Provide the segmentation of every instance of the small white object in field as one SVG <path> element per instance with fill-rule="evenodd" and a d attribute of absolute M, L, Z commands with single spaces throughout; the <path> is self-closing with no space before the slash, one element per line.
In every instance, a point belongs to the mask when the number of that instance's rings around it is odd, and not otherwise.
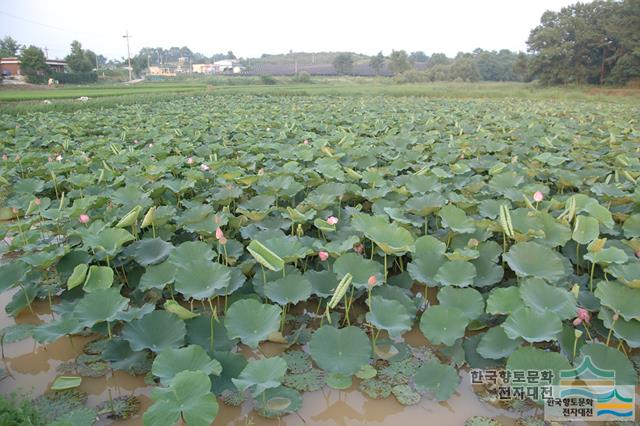
<path fill-rule="evenodd" d="M 49 100 L 44 99 L 42 103 L 45 104 L 51 104 L 51 101 Z"/>
<path fill-rule="evenodd" d="M 77 99 L 80 101 L 85 102 L 89 100 L 89 97 L 85 96 L 81 96 L 81 97 Z"/>

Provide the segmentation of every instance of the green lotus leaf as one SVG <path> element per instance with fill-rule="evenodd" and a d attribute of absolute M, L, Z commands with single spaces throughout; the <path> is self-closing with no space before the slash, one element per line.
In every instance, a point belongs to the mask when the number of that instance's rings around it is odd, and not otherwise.
<path fill-rule="evenodd" d="M 392 389 L 391 385 L 377 378 L 362 380 L 359 385 L 359 390 L 364 393 L 369 397 L 373 399 L 384 399 L 390 396 Z"/>
<path fill-rule="evenodd" d="M 637 375 L 633 365 L 624 353 L 612 347 L 609 347 L 602 343 L 594 342 L 585 344 L 580 351 L 580 355 L 573 365 L 579 366 L 584 362 L 586 357 L 590 357 L 592 366 L 601 370 L 613 370 L 615 374 L 615 385 L 630 385 L 637 386 Z M 578 369 L 579 373 L 579 377 L 585 380 L 594 378 L 594 373 L 588 369 Z M 595 378 L 602 378 L 599 375 Z"/>
<path fill-rule="evenodd" d="M 339 283 L 336 273 L 327 270 L 317 271 L 309 270 L 304 273 L 304 277 L 311 283 L 312 289 L 312 294 L 324 298 L 329 297 L 333 294 Z"/>
<path fill-rule="evenodd" d="M 613 312 L 605 307 L 602 307 L 597 317 L 602 320 L 604 325 L 608 329 L 612 329 L 615 336 L 620 339 L 624 339 L 631 348 L 636 348 L 640 347 L 640 321 L 634 320 L 626 321 L 619 317 L 614 323 L 613 318 Z"/>
<path fill-rule="evenodd" d="M 247 249 L 254 258 L 263 266 L 270 270 L 275 271 L 281 271 L 284 267 L 284 260 L 259 241 L 253 240 L 247 247 Z"/>
<path fill-rule="evenodd" d="M 502 326 L 497 326 L 488 330 L 480 339 L 476 349 L 479 355 L 487 359 L 493 359 L 498 360 L 510 356 L 522 344 L 523 340 L 520 338 L 513 339 L 508 336 Z"/>
<path fill-rule="evenodd" d="M 336 226 L 334 225 L 329 224 L 326 220 L 318 218 L 316 218 L 313 223 L 315 227 L 321 231 L 326 232 L 335 232 L 336 230 Z"/>
<path fill-rule="evenodd" d="M 131 321 L 124 326 L 121 334 L 123 339 L 127 340 L 134 351 L 140 351 L 147 348 L 157 353 L 169 348 L 179 347 L 183 344 L 186 333 L 185 323 L 175 315 L 165 311 L 159 311 L 157 310 L 139 319 Z"/>
<path fill-rule="evenodd" d="M 60 376 L 56 378 L 51 387 L 51 390 L 60 391 L 74 388 L 79 387 L 82 381 L 82 378 L 77 376 Z"/>
<path fill-rule="evenodd" d="M 626 219 L 623 225 L 623 229 L 625 237 L 630 238 L 636 238 L 640 237 L 640 214 L 633 214 Z"/>
<path fill-rule="evenodd" d="M 202 261 L 210 261 L 214 258 L 215 254 L 210 245 L 207 244 L 201 241 L 187 241 L 174 248 L 171 252 L 167 261 L 177 267 L 185 265 L 191 262 Z"/>
<path fill-rule="evenodd" d="M 640 289 L 640 262 L 634 262 L 629 264 L 619 265 L 614 265 L 608 268 L 607 267 L 607 271 L 617 278 L 621 282 L 627 286 L 636 289 Z"/>
<path fill-rule="evenodd" d="M 326 375 L 326 382 L 329 387 L 333 389 L 340 390 L 345 390 L 350 388 L 353 384 L 353 379 L 352 375 L 348 375 L 340 373 L 334 372 Z"/>
<path fill-rule="evenodd" d="M 277 258 L 279 258 L 285 263 L 289 263 L 305 257 L 313 252 L 312 249 L 303 245 L 297 237 L 286 236 L 280 231 L 272 233 L 268 231 L 264 231 L 256 236 L 246 249 L 254 256 L 258 262 L 262 264 L 259 257 L 268 262 L 262 265 L 269 269 L 280 266 Z M 274 253 L 276 257 L 273 257 Z"/>
<path fill-rule="evenodd" d="M 443 226 L 450 229 L 455 232 L 462 233 L 471 233 L 475 231 L 475 225 L 472 219 L 468 218 L 464 210 L 451 204 L 448 204 L 442 208 L 438 214 L 441 217 Z"/>
<path fill-rule="evenodd" d="M 365 236 L 376 243 L 387 255 L 400 255 L 414 251 L 414 238 L 408 230 L 397 225 L 388 222 L 386 216 L 371 216 L 359 214 L 353 217 L 352 224 L 355 228 L 364 233 Z"/>
<path fill-rule="evenodd" d="M 41 324 L 33 328 L 32 335 L 35 340 L 40 343 L 49 343 L 57 340 L 57 339 L 66 335 L 70 335 L 78 332 L 82 329 L 82 325 L 77 321 L 79 320 L 72 315 L 69 314 L 60 316 L 49 322 Z"/>
<path fill-rule="evenodd" d="M 476 319 L 483 314 L 485 307 L 484 300 L 482 296 L 477 290 L 469 288 L 462 288 L 444 287 L 439 290 L 437 296 L 440 305 L 447 307 L 457 308 L 461 310 L 467 319 L 472 320 Z"/>
<path fill-rule="evenodd" d="M 54 421 L 48 424 L 48 426 L 92 426 L 95 422 L 98 415 L 96 411 L 92 409 L 85 407 L 79 407 L 81 408 L 76 408 L 59 417 Z"/>
<path fill-rule="evenodd" d="M 155 310 L 155 303 L 147 303 L 139 307 L 133 306 L 129 306 L 128 310 L 119 312 L 115 318 L 120 321 L 129 322 L 135 319 L 139 319 L 152 312 Z"/>
<path fill-rule="evenodd" d="M 585 211 L 592 217 L 596 219 L 605 226 L 611 228 L 615 225 L 613 219 L 611 212 L 605 207 L 599 204 L 599 203 L 596 199 L 590 198 L 585 204 L 581 211 Z"/>
<path fill-rule="evenodd" d="M 202 347 L 198 345 L 191 345 L 183 348 L 168 348 L 159 353 L 155 359 L 152 366 L 152 372 L 154 376 L 158 377 L 162 385 L 168 385 L 178 372 L 185 371 L 201 371 L 209 375 L 219 375 L 222 370 L 222 365 L 216 360 L 210 358 Z"/>
<path fill-rule="evenodd" d="M 215 295 L 216 291 L 226 288 L 229 284 L 231 279 L 231 272 L 229 268 L 219 263 L 199 259 L 195 261 L 189 262 L 176 268 L 175 281 L 175 290 L 186 297 L 201 300 L 209 299 Z"/>
<path fill-rule="evenodd" d="M 44 269 L 49 268 L 59 261 L 60 258 L 66 254 L 64 248 L 57 247 L 54 249 L 44 250 L 35 252 L 21 256 L 20 259 L 23 262 L 35 268 Z"/>
<path fill-rule="evenodd" d="M 566 358 L 562 355 L 558 353 L 544 350 L 531 346 L 525 346 L 519 348 L 509 356 L 505 369 L 514 371 L 517 370 L 537 370 L 541 371 L 550 370 L 553 372 L 553 377 L 552 384 L 557 385 L 560 379 L 559 370 L 570 370 L 571 366 Z"/>
<path fill-rule="evenodd" d="M 132 226 L 136 223 L 138 216 L 142 209 L 143 206 L 137 205 L 130 211 L 124 216 L 122 218 L 115 226 L 117 228 L 124 228 Z"/>
<path fill-rule="evenodd" d="M 504 330 L 509 338 L 514 339 L 522 338 L 530 343 L 555 340 L 562 329 L 562 323 L 560 317 L 554 312 L 546 310 L 540 311 L 526 307 L 521 307 L 508 316 L 503 325 Z"/>
<path fill-rule="evenodd" d="M 176 424 L 182 419 L 190 426 L 208 426 L 212 424 L 217 415 L 219 407 L 215 396 L 210 393 L 211 382 L 205 372 L 183 371 L 175 376 L 168 388 L 157 387 L 152 390 L 151 397 L 154 402 L 143 415 L 144 426 L 172 426 Z"/>
<path fill-rule="evenodd" d="M 0 292 L 3 292 L 8 289 L 12 287 L 24 279 L 29 269 L 29 267 L 24 263 L 18 261 L 14 261 L 0 266 Z"/>
<path fill-rule="evenodd" d="M 406 201 L 404 208 L 410 212 L 422 216 L 426 216 L 440 209 L 447 202 L 440 194 L 434 193 L 430 193 L 425 195 L 413 197 Z"/>
<path fill-rule="evenodd" d="M 624 319 L 628 321 L 633 320 L 640 320 L 640 290 L 628 287 L 615 281 L 600 281 L 594 293 L 597 298 L 600 299 L 600 303 L 616 312 Z"/>
<path fill-rule="evenodd" d="M 311 284 L 301 273 L 297 272 L 287 276 L 266 284 L 264 290 L 265 296 L 272 301 L 281 305 L 285 305 L 289 303 L 296 304 L 301 301 L 306 300 L 310 297 L 312 289 Z"/>
<path fill-rule="evenodd" d="M 438 269 L 434 279 L 442 286 L 450 286 L 465 287 L 473 284 L 473 281 L 477 273 L 475 266 L 471 262 L 458 260 L 446 261 Z"/>
<path fill-rule="evenodd" d="M 225 316 L 225 324 L 230 338 L 240 338 L 243 343 L 255 349 L 261 341 L 266 340 L 270 334 L 278 330 L 280 325 L 281 308 L 272 305 L 264 304 L 252 299 L 238 300 L 229 307 Z"/>
<path fill-rule="evenodd" d="M 222 366 L 222 373 L 218 376 L 213 376 L 212 390 L 216 395 L 220 395 L 224 391 L 238 391 L 231 379 L 238 378 L 240 374 L 247 365 L 248 363 L 246 359 L 242 354 L 230 352 L 216 351 L 211 354 Z"/>
<path fill-rule="evenodd" d="M 383 266 L 378 262 L 367 259 L 360 255 L 352 252 L 341 255 L 333 264 L 333 270 L 340 279 L 348 273 L 352 274 L 352 284 L 357 288 L 366 288 L 368 285 L 368 281 L 371 276 L 376 277 L 376 281 L 382 283 L 383 281 Z"/>
<path fill-rule="evenodd" d="M 174 281 L 177 269 L 175 265 L 167 260 L 157 265 L 151 265 L 147 267 L 145 272 L 141 277 L 137 288 L 142 291 L 145 291 L 153 288 L 162 289 L 167 285 Z"/>
<path fill-rule="evenodd" d="M 366 334 L 360 329 L 354 326 L 350 326 L 340 329 L 325 325 L 317 330 L 313 335 L 309 344 L 310 354 L 319 367 L 331 373 L 338 373 L 346 375 L 350 375 L 354 374 L 365 364 L 370 360 L 371 354 L 371 344 Z"/>
<path fill-rule="evenodd" d="M 211 350 L 211 314 L 205 314 L 185 321 L 187 329 L 187 334 L 186 338 L 187 344 L 194 344 L 199 345 L 208 350 Z M 213 327 L 214 341 L 213 349 L 216 351 L 229 351 L 236 347 L 236 341 L 229 338 L 225 325 L 221 318 L 216 319 L 214 316 Z"/>
<path fill-rule="evenodd" d="M 598 238 L 599 234 L 599 224 L 598 220 L 588 216 L 577 215 L 575 225 L 572 236 L 572 239 L 580 244 L 587 244 L 594 240 Z"/>
<path fill-rule="evenodd" d="M 112 286 L 113 283 L 114 273 L 112 268 L 105 266 L 99 266 L 93 265 L 90 266 L 83 286 L 83 290 L 88 293 L 90 293 L 100 289 L 106 289 Z"/>
<path fill-rule="evenodd" d="M 558 281 L 566 276 L 566 272 L 561 257 L 550 248 L 534 242 L 520 242 L 512 246 L 509 251 L 503 256 L 511 269 L 519 276 L 524 277 L 531 276 L 544 279 L 551 282 Z"/>
<path fill-rule="evenodd" d="M 504 288 L 496 288 L 491 291 L 487 300 L 486 312 L 495 315 L 505 315 L 510 314 L 520 308 L 523 304 L 518 287 L 506 287 Z"/>
<path fill-rule="evenodd" d="M 470 262 L 476 267 L 476 276 L 473 285 L 476 287 L 484 287 L 493 285 L 502 281 L 504 274 L 504 270 L 501 265 L 496 263 L 502 253 L 502 248 L 494 241 L 488 241 L 481 243 L 478 247 L 479 257 Z"/>
<path fill-rule="evenodd" d="M 282 383 L 287 367 L 286 362 L 280 357 L 273 357 L 256 360 L 250 360 L 237 379 L 231 379 L 238 390 L 243 391 L 250 389 L 253 396 L 256 397 L 262 394 L 265 390 L 278 387 Z"/>
<path fill-rule="evenodd" d="M 593 252 L 589 252 L 584 255 L 584 259 L 588 260 L 593 263 L 604 265 L 615 264 L 623 264 L 628 261 L 628 257 L 626 253 L 622 250 L 616 247 L 608 247 L 599 251 Z"/>
<path fill-rule="evenodd" d="M 279 387 L 268 389 L 264 392 L 262 396 L 256 399 L 256 411 L 262 416 L 268 418 L 278 418 L 297 411 L 302 408 L 302 396 L 295 390 L 280 385 Z"/>
<path fill-rule="evenodd" d="M 363 380 L 371 379 L 377 375 L 377 371 L 374 367 L 369 364 L 366 364 L 361 367 L 359 371 L 355 374 L 356 377 Z"/>
<path fill-rule="evenodd" d="M 563 320 L 575 318 L 577 310 L 576 299 L 569 291 L 548 284 L 542 280 L 534 278 L 530 278 L 523 281 L 520 286 L 520 298 L 524 301 L 525 305 L 541 313 L 547 310 L 554 312 Z"/>
<path fill-rule="evenodd" d="M 438 270 L 446 260 L 444 255 L 446 251 L 446 244 L 431 236 L 427 235 L 417 239 L 415 243 L 415 250 L 412 262 L 407 265 L 407 269 L 411 277 L 415 280 L 427 285 L 435 283 L 435 276 Z"/>
<path fill-rule="evenodd" d="M 118 228 L 105 228 L 98 233 L 84 236 L 83 239 L 88 246 L 96 251 L 104 251 L 107 256 L 112 257 L 116 255 L 122 248 L 125 243 L 134 240 L 134 237 L 126 230 Z"/>
<path fill-rule="evenodd" d="M 453 345 L 456 340 L 464 336 L 465 330 L 469 322 L 464 313 L 457 308 L 437 305 L 429 307 L 423 314 L 420 321 L 420 329 L 425 337 L 433 344 L 443 344 L 447 346 Z"/>
<path fill-rule="evenodd" d="M 104 361 L 109 361 L 111 368 L 118 370 L 122 370 L 134 375 L 143 375 L 149 372 L 151 368 L 151 362 L 148 351 L 144 351 L 134 352 L 127 341 L 114 338 L 107 341 L 101 356 Z"/>
<path fill-rule="evenodd" d="M 411 386 L 404 384 L 392 386 L 392 392 L 398 403 L 402 405 L 407 406 L 415 405 L 419 403 L 421 399 L 421 395 L 414 390 Z"/>
<path fill-rule="evenodd" d="M 109 322 L 115 320 L 119 312 L 125 310 L 129 303 L 129 299 L 125 298 L 120 295 L 120 289 L 116 287 L 112 287 L 104 289 L 99 289 L 84 295 L 77 303 L 73 312 L 83 326 L 90 327 L 99 322 L 107 321 Z"/>
<path fill-rule="evenodd" d="M 31 335 L 35 327 L 33 324 L 23 323 L 17 323 L 3 328 L 0 332 L 0 341 L 3 344 L 8 344 L 18 342 L 33 336 Z"/>
<path fill-rule="evenodd" d="M 415 299 L 412 293 L 397 286 L 389 285 L 375 286 L 372 291 L 372 296 L 379 296 L 387 300 L 395 300 L 403 305 L 408 313 L 413 317 L 415 316 L 419 305 L 421 305 L 423 301 Z"/>
<path fill-rule="evenodd" d="M 419 390 L 428 391 L 432 393 L 438 401 L 445 401 L 451 397 L 460 383 L 460 379 L 455 369 L 449 365 L 443 364 L 434 359 L 423 364 L 418 370 L 414 378 L 416 386 Z"/>
<path fill-rule="evenodd" d="M 180 319 L 185 320 L 191 319 L 199 316 L 199 314 L 191 311 L 187 309 L 180 305 L 177 301 L 173 300 L 166 300 L 163 306 L 165 310 L 173 314 L 177 315 Z"/>
<path fill-rule="evenodd" d="M 291 220 L 295 223 L 305 223 L 311 220 L 315 216 L 317 212 L 313 209 L 309 209 L 308 211 L 302 212 L 294 208 L 287 207 L 287 212 Z"/>
<path fill-rule="evenodd" d="M 89 269 L 87 264 L 81 263 L 74 268 L 73 272 L 67 281 L 67 288 L 70 290 L 85 282 L 85 278 L 88 270 Z"/>
<path fill-rule="evenodd" d="M 155 265 L 165 261 L 168 257 L 173 249 L 173 245 L 158 238 L 152 238 L 150 239 L 144 239 L 133 243 L 130 247 L 133 259 L 138 263 L 143 266 Z"/>
<path fill-rule="evenodd" d="M 373 296 L 371 299 L 371 305 L 369 311 L 366 315 L 366 320 L 378 329 L 382 329 L 387 331 L 392 338 L 399 338 L 404 333 L 410 330 L 413 324 L 413 317 L 401 303 L 395 300 L 388 300 L 380 296 Z"/>

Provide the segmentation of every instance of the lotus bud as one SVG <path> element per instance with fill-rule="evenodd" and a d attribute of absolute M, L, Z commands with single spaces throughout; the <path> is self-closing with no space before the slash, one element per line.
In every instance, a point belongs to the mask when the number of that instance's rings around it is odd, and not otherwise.
<path fill-rule="evenodd" d="M 264 168 L 260 168 L 257 173 L 260 176 L 264 175 Z"/>
<path fill-rule="evenodd" d="M 360 254 L 362 254 L 364 251 L 364 245 L 360 243 L 358 243 L 353 247 L 354 251 Z"/>
<path fill-rule="evenodd" d="M 25 215 L 29 215 L 34 212 L 37 208 L 37 206 L 35 200 L 32 200 L 29 204 L 27 209 Z"/>
<path fill-rule="evenodd" d="M 640 258 L 640 249 L 635 252 L 635 256 L 638 258 Z"/>
<path fill-rule="evenodd" d="M 153 223 L 155 219 L 155 215 L 156 207 L 152 206 L 147 212 L 144 217 L 141 226 L 141 228 L 145 228 L 152 224 Z"/>
<path fill-rule="evenodd" d="M 472 238 L 468 240 L 467 246 L 470 248 L 474 248 L 478 247 L 479 243 L 479 240 L 475 239 L 476 238 Z"/>
<path fill-rule="evenodd" d="M 544 194 L 540 191 L 536 191 L 533 196 L 534 201 L 539 202 L 543 201 L 544 197 Z"/>
<path fill-rule="evenodd" d="M 214 223 L 218 224 L 218 225 L 222 222 L 222 218 L 217 214 L 215 215 L 214 216 Z"/>
<path fill-rule="evenodd" d="M 581 319 L 583 321 L 587 323 L 591 323 L 590 322 L 591 317 L 590 312 L 583 308 L 578 308 L 577 313 L 577 317 Z"/>
<path fill-rule="evenodd" d="M 188 165 L 192 165 L 194 162 L 193 158 L 192 157 L 188 157 L 186 161 L 186 162 Z"/>
<path fill-rule="evenodd" d="M 304 236 L 304 231 L 301 224 L 298 224 L 296 231 L 296 235 L 300 238 Z"/>
<path fill-rule="evenodd" d="M 38 197 L 36 197 L 34 201 L 35 204 L 39 206 L 40 204 L 41 206 L 41 199 Z"/>
<path fill-rule="evenodd" d="M 268 132 L 272 129 L 269 127 L 267 127 L 266 130 Z"/>
<path fill-rule="evenodd" d="M 153 143 L 149 143 L 148 146 L 148 148 L 153 148 L 154 144 Z"/>
<path fill-rule="evenodd" d="M 306 138 L 303 142 L 304 145 L 308 145 L 309 143 L 309 142 Z"/>
<path fill-rule="evenodd" d="M 206 164 L 201 164 L 202 165 L 200 167 L 201 171 L 205 172 L 210 170 L 210 167 Z"/>
<path fill-rule="evenodd" d="M 221 228 L 219 227 L 218 227 L 215 232 L 215 235 L 216 239 L 220 240 L 220 239 L 224 238 L 224 234 Z"/>
<path fill-rule="evenodd" d="M 580 339 L 580 338 L 583 334 L 583 332 L 581 330 L 577 329 L 574 330 L 575 339 Z"/>
<path fill-rule="evenodd" d="M 322 261 L 326 261 L 329 257 L 329 253 L 325 251 L 320 251 L 318 254 L 318 255 L 321 260 Z"/>
<path fill-rule="evenodd" d="M 90 217 L 86 214 L 81 214 L 79 217 L 79 221 L 83 224 L 87 224 L 90 220 Z"/>
<path fill-rule="evenodd" d="M 221 245 L 226 245 L 227 241 L 226 237 L 222 236 L 218 239 L 218 240 Z"/>
<path fill-rule="evenodd" d="M 138 140 L 134 140 L 133 142 L 134 144 L 138 144 Z"/>
<path fill-rule="evenodd" d="M 517 163 L 518 159 L 518 158 L 517 154 L 516 156 L 513 156 L 511 160 L 512 165 L 513 164 Z"/>
<path fill-rule="evenodd" d="M 339 219 L 333 216 L 331 216 L 327 219 L 327 223 L 330 225 L 335 225 L 338 223 Z"/>
<path fill-rule="evenodd" d="M 371 286 L 375 286 L 377 282 L 377 277 L 376 279 L 375 275 L 371 275 L 368 279 L 368 285 Z"/>
<path fill-rule="evenodd" d="M 577 317 L 576 317 L 573 322 L 573 325 L 577 327 L 578 326 L 584 321 L 581 318 Z"/>

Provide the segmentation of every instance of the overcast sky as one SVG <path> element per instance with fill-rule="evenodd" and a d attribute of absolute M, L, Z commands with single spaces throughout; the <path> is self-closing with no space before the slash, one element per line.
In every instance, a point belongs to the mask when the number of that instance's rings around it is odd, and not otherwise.
<path fill-rule="evenodd" d="M 77 39 L 87 48 L 111 58 L 126 57 L 125 29 L 129 30 L 132 55 L 143 47 L 188 46 L 191 50 L 210 55 L 231 50 L 238 56 L 252 57 L 267 53 L 281 53 L 290 51 L 350 51 L 372 55 L 381 50 L 387 55 L 393 49 L 404 49 L 408 51 L 443 52 L 450 56 L 479 47 L 490 50 L 496 49 L 526 50 L 526 40 L 531 29 L 538 24 L 542 13 L 547 9 L 557 10 L 577 0 L 446 0 L 442 1 L 398 0 L 327 0 L 310 2 L 302 0 L 242 0 L 215 1 L 175 0 L 169 1 L 111 0 L 104 2 L 85 0 L 2 0 L 0 4 L 0 35 L 10 35 L 23 44 L 49 48 L 49 57 L 63 57 L 68 53 L 70 41 Z"/>

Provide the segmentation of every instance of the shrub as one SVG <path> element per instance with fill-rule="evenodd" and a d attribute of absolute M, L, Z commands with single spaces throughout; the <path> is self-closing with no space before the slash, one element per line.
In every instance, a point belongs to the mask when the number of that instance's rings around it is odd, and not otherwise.
<path fill-rule="evenodd" d="M 264 75 L 260 77 L 260 79 L 261 83 L 267 85 L 273 85 L 277 84 L 277 81 L 273 76 L 269 75 Z"/>
<path fill-rule="evenodd" d="M 311 83 L 311 75 L 306 71 L 300 71 L 293 79 L 294 81 L 300 83 Z"/>
<path fill-rule="evenodd" d="M 93 83 L 97 82 L 98 78 L 96 72 L 83 72 L 65 73 L 53 72 L 51 74 L 52 78 L 62 84 L 80 84 Z"/>

